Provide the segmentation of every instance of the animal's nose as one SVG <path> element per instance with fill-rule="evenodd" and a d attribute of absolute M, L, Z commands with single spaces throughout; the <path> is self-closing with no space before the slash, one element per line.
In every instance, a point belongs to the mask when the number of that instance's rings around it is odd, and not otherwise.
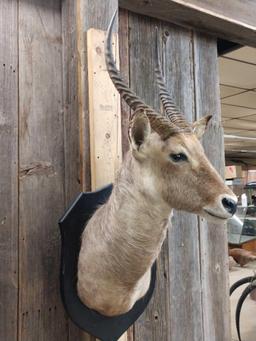
<path fill-rule="evenodd" d="M 226 211 L 231 214 L 234 215 L 236 211 L 237 207 L 237 202 L 234 200 L 230 198 L 225 197 L 222 199 L 222 203 Z"/>

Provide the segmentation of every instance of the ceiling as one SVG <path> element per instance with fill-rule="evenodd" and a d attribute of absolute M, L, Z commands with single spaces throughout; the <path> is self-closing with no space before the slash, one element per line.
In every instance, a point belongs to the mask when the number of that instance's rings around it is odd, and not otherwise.
<path fill-rule="evenodd" d="M 223 122 L 225 137 L 225 150 L 227 161 L 237 160 L 247 164 L 256 164 L 256 48 L 242 47 L 234 51 L 227 53 L 219 57 L 220 85 L 222 122 Z"/>

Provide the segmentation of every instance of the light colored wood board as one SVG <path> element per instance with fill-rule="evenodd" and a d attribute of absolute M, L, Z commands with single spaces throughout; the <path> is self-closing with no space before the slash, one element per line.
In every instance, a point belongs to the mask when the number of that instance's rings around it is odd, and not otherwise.
<path fill-rule="evenodd" d="M 198 223 L 197 216 L 174 211 L 174 215 L 168 236 L 169 246 L 169 263 L 170 289 L 170 340 L 180 340 L 193 341 L 203 340 L 202 323 L 201 292 Z M 164 24 L 162 36 L 163 42 L 163 51 L 165 70 L 165 76 L 168 89 L 176 104 L 185 115 L 188 121 L 192 122 L 195 118 L 194 87 L 194 65 L 192 39 L 192 31 L 169 24 Z"/>
<path fill-rule="evenodd" d="M 201 266 L 202 294 L 204 330 L 204 340 L 210 340 L 214 341 L 223 340 L 230 340 L 229 307 L 228 283 L 227 234 L 226 227 L 207 223 L 200 218 L 200 246 Z M 200 117 L 210 112 L 214 115 L 212 122 L 203 139 L 203 143 L 206 153 L 216 169 L 223 175 L 224 173 L 224 146 L 223 131 L 220 121 L 220 104 L 218 71 L 216 41 L 210 37 L 199 34 L 195 34 L 194 43 L 195 67 L 195 80 L 196 100 L 197 116 Z"/>
<path fill-rule="evenodd" d="M 83 190 L 90 190 L 91 182 L 90 153 L 89 120 L 89 106 L 88 89 L 87 42 L 87 29 L 92 28 L 106 30 L 112 15 L 118 6 L 118 1 L 116 0 L 107 1 L 97 0 L 93 1 L 87 0 L 76 0 L 76 8 L 77 36 L 78 58 L 78 101 L 79 105 L 80 149 L 80 177 Z M 115 32 L 117 27 L 115 23 L 114 30 Z"/>
<path fill-rule="evenodd" d="M 127 10 L 119 9 L 119 41 L 120 71 L 123 79 L 129 86 L 129 29 L 128 24 L 129 14 Z M 129 149 L 128 130 L 131 112 L 131 110 L 124 100 L 121 100 L 121 112 L 122 134 L 122 148 L 123 156 Z"/>
<path fill-rule="evenodd" d="M 120 166 L 122 156 L 121 143 L 121 126 L 120 103 L 120 97 L 113 84 L 106 69 L 104 53 L 105 32 L 100 30 L 90 29 L 87 34 L 88 64 L 89 99 L 90 135 L 91 169 L 91 180 L 93 189 L 99 188 L 113 181 L 114 177 Z M 115 57 L 118 62 L 118 52 L 117 35 L 113 39 L 113 51 L 115 51 Z"/>
<path fill-rule="evenodd" d="M 129 39 L 130 81 L 131 89 L 135 91 L 147 104 L 159 109 L 160 104 L 157 92 L 157 86 L 155 80 L 154 70 L 155 66 L 154 58 L 155 54 L 154 44 L 155 38 L 155 25 L 159 26 L 159 22 L 148 18 L 139 16 L 134 14 L 130 14 L 129 19 L 129 26 L 130 28 Z M 169 293 L 168 254 L 168 245 L 165 241 L 161 255 L 158 260 L 157 280 L 153 298 L 143 314 L 134 325 L 134 341 L 145 340 L 155 341 L 161 340 L 168 341 L 170 336 Z M 159 32 L 159 40 L 161 33 L 161 26 Z"/>
<path fill-rule="evenodd" d="M 59 284 L 60 239 L 58 225 L 58 219 L 63 213 L 65 199 L 64 194 L 64 139 L 62 91 L 62 43 L 61 20 L 61 6 L 60 1 L 48 1 L 46 7 L 45 2 L 39 0 L 19 2 L 19 45 L 20 49 L 19 64 L 19 106 L 20 110 L 19 133 L 19 155 L 20 159 L 19 180 L 19 220 L 20 224 L 19 243 L 19 329 L 18 340 L 23 341 L 68 340 L 67 322 L 62 303 L 60 299 Z"/>
<path fill-rule="evenodd" d="M 17 180 L 18 166 L 18 65 L 17 26 L 17 2 L 4 0 L 0 2 L 0 104 L 0 199 L 1 203 L 0 210 L 0 257 L 1 261 L 0 274 L 0 340 L 16 340 L 18 323 L 17 318 L 18 296 L 18 184 Z"/>
<path fill-rule="evenodd" d="M 246 45 L 256 46 L 256 29 L 255 20 L 256 6 L 255 2 L 248 0 L 245 1 L 239 0 L 218 1 L 210 0 L 206 2 L 203 0 L 192 0 L 188 1 L 180 0 L 152 0 L 148 1 L 136 0 L 119 0 L 120 7 L 127 9 L 136 13 L 154 17 L 165 21 L 174 22 L 180 25 L 197 29 L 213 35 Z M 248 20 L 250 20 L 250 25 L 247 24 Z"/>

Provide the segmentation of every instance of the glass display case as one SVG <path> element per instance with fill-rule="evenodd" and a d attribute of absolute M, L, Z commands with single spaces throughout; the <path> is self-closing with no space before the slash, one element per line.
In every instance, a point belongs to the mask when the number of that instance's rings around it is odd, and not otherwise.
<path fill-rule="evenodd" d="M 242 244 L 250 241 L 256 239 L 256 182 L 252 182 L 247 184 L 244 188 L 247 198 L 248 202 L 248 206 L 245 207 L 239 204 L 236 213 L 232 218 L 228 220 L 228 239 L 229 243 L 237 245 L 241 245 Z"/>

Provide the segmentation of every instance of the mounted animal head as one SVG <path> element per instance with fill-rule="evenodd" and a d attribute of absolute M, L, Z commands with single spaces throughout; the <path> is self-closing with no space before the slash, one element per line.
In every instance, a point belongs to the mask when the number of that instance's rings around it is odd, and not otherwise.
<path fill-rule="evenodd" d="M 158 52 L 158 46 L 156 47 L 157 57 L 156 75 L 159 88 L 159 94 L 166 114 L 159 113 L 145 103 L 124 83 L 115 64 L 111 47 L 111 37 L 116 12 L 109 26 L 105 46 L 105 55 L 107 70 L 112 81 L 121 96 L 134 112 L 129 129 L 129 138 L 132 152 L 132 156 L 139 166 L 139 175 L 145 184 L 145 192 L 157 199 L 162 200 L 172 208 L 198 214 L 209 220 L 216 222 L 224 221 L 235 213 L 237 204 L 237 198 L 227 186 L 208 160 L 199 141 L 206 129 L 211 116 L 204 117 L 192 124 L 187 122 L 184 115 L 178 110 L 167 91 L 162 75 Z"/>

